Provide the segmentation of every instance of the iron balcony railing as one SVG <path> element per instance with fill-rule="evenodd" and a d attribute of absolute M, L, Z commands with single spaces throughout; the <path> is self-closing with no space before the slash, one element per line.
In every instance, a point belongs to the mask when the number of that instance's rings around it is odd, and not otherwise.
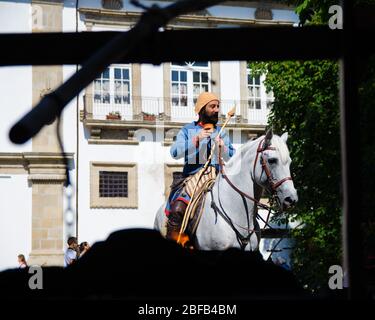
<path fill-rule="evenodd" d="M 192 99 L 183 100 L 179 99 L 156 97 L 122 96 L 109 95 L 103 96 L 86 94 L 84 98 L 84 118 L 89 119 L 105 120 L 106 119 L 112 120 L 143 121 L 168 121 L 186 123 L 198 119 L 194 112 L 194 107 L 195 101 Z M 267 105 L 266 101 L 261 101 L 261 109 L 251 108 L 248 100 L 221 100 L 220 105 L 220 111 L 221 117 L 225 117 L 228 111 L 234 106 L 236 107 L 236 116 L 231 119 L 231 123 L 242 123 L 249 124 L 266 125 L 270 109 L 266 107 Z"/>

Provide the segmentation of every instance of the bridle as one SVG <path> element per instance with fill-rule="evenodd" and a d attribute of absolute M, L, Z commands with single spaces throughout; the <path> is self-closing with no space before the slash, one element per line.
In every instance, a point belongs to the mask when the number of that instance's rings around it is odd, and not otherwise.
<path fill-rule="evenodd" d="M 242 198 L 246 212 L 248 228 L 239 227 L 248 231 L 248 235 L 245 237 L 239 232 L 234 223 L 224 209 L 221 203 L 219 193 L 218 198 L 221 209 L 216 205 L 212 192 L 212 188 L 210 191 L 211 195 L 211 205 L 216 215 L 219 214 L 231 227 L 235 233 L 238 241 L 242 250 L 244 250 L 247 245 L 250 241 L 250 238 L 253 233 L 260 232 L 260 230 L 250 229 L 250 225 L 248 207 L 245 198 L 246 198 L 254 202 L 258 208 L 269 210 L 265 221 L 256 211 L 256 217 L 262 220 L 268 228 L 275 229 L 268 223 L 272 209 L 271 206 L 265 205 L 253 197 L 242 191 L 229 179 L 224 170 L 224 164 L 221 155 L 221 148 L 219 148 L 219 154 L 218 156 L 221 175 L 226 181 Z M 275 198 L 277 190 L 284 182 L 293 179 L 289 176 L 284 178 L 276 182 L 263 156 L 263 152 L 266 150 L 277 150 L 264 142 L 265 139 L 262 139 L 257 148 L 257 153 L 254 162 L 252 179 L 254 184 L 256 183 L 255 176 L 255 171 L 257 162 L 260 154 L 262 170 L 261 177 L 264 171 L 265 172 L 271 191 L 272 198 Z"/>
<path fill-rule="evenodd" d="M 273 179 L 271 171 L 268 166 L 263 156 L 263 152 L 266 150 L 275 150 L 277 149 L 268 145 L 264 145 L 264 139 L 262 139 L 259 144 L 257 149 L 257 153 L 254 162 L 252 179 L 254 183 L 256 183 L 255 176 L 255 171 L 257 162 L 260 154 L 261 156 L 261 161 L 262 171 L 261 176 L 265 172 L 269 184 L 271 189 L 271 195 L 275 195 L 277 188 L 281 186 L 285 182 L 293 178 L 289 176 L 277 181 Z M 219 148 L 219 158 L 220 172 L 223 177 L 234 190 L 244 197 L 249 199 L 257 204 L 257 206 L 263 209 L 270 209 L 270 207 L 259 202 L 259 201 L 242 191 L 232 183 L 226 174 L 224 170 L 224 164 L 221 155 L 221 148 Z"/>
<path fill-rule="evenodd" d="M 293 178 L 289 176 L 282 179 L 278 181 L 275 181 L 265 159 L 262 153 L 266 150 L 276 150 L 276 148 L 270 146 L 265 144 L 264 141 L 266 139 L 262 139 L 258 145 L 256 157 L 254 161 L 253 172 L 253 176 L 252 178 L 255 183 L 255 172 L 256 166 L 258 159 L 260 153 L 261 157 L 261 161 L 262 171 L 261 175 L 265 172 L 270 187 L 273 194 L 275 193 L 278 187 L 279 187 L 285 182 L 292 179 Z"/>

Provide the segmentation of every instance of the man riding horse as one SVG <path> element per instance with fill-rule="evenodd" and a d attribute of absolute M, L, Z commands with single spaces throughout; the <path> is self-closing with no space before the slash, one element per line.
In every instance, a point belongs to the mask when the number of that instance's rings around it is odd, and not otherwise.
<path fill-rule="evenodd" d="M 192 194 L 197 188 L 192 187 L 192 184 L 199 184 L 201 176 L 197 177 L 209 158 L 211 151 L 211 144 L 216 143 L 221 150 L 221 155 L 224 160 L 228 160 L 235 152 L 228 135 L 223 130 L 221 136 L 218 135 L 220 128 L 217 124 L 220 106 L 218 97 L 214 94 L 209 92 L 203 92 L 198 97 L 195 107 L 195 113 L 199 116 L 198 120 L 185 125 L 179 132 L 174 143 L 171 147 L 170 154 L 175 160 L 184 157 L 184 166 L 183 171 L 180 177 L 174 179 L 171 189 L 171 193 L 167 202 L 165 212 L 168 217 L 166 238 L 176 240 L 180 231 L 181 225 L 184 218 L 185 211 L 191 199 Z M 215 153 L 210 160 L 205 174 L 215 178 L 219 170 L 219 164 L 218 155 Z"/>

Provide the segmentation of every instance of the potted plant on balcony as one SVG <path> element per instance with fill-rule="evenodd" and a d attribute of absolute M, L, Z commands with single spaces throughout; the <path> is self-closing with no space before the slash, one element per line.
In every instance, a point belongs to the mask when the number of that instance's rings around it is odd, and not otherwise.
<path fill-rule="evenodd" d="M 146 121 L 155 121 L 156 119 L 156 115 L 147 113 L 145 112 L 141 113 L 143 114 L 143 120 Z"/>
<path fill-rule="evenodd" d="M 114 111 L 110 112 L 110 113 L 106 115 L 106 119 L 109 120 L 121 120 L 121 115 L 119 111 Z"/>

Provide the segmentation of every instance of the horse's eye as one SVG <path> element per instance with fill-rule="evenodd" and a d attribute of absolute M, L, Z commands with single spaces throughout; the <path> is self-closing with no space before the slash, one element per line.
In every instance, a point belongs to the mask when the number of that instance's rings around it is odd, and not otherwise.
<path fill-rule="evenodd" d="M 268 163 L 271 164 L 276 164 L 277 163 L 277 159 L 275 158 L 270 158 L 269 160 L 268 158 Z"/>

